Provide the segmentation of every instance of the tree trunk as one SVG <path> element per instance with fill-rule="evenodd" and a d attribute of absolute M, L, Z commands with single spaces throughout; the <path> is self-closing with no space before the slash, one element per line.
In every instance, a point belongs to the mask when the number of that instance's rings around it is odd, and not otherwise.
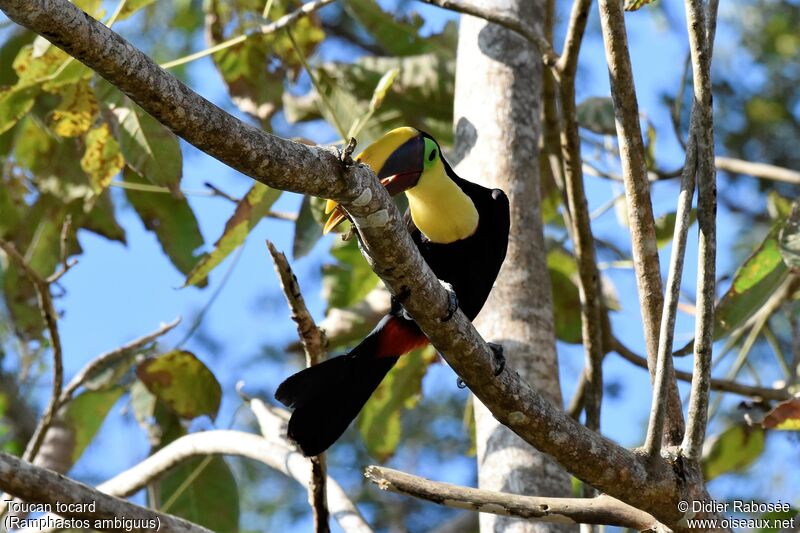
<path fill-rule="evenodd" d="M 478 319 L 478 328 L 485 339 L 503 344 L 508 370 L 516 371 L 534 387 L 560 407 L 562 400 L 559 386 L 550 282 L 546 265 L 546 253 L 540 212 L 538 146 L 540 132 L 541 64 L 535 51 L 527 41 L 510 31 L 469 16 L 462 16 L 459 38 L 455 98 L 457 171 L 461 176 L 484 185 L 503 189 L 511 200 L 511 232 L 507 257 L 490 298 Z M 489 411 L 475 398 L 479 484 L 481 488 L 527 495 L 567 496 L 571 493 L 569 475 L 548 457 L 540 453 L 496 421 Z M 566 530 L 565 526 L 483 514 L 480 520 L 482 532 L 522 532 Z M 544 3 L 540 0 L 480 0 L 475 3 L 489 9 L 515 13 L 531 25 L 543 19 Z"/>

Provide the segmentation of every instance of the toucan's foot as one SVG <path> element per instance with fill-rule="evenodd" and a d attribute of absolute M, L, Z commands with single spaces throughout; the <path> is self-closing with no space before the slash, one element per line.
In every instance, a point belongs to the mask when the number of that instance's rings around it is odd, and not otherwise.
<path fill-rule="evenodd" d="M 439 280 L 441 284 L 447 291 L 449 299 L 447 311 L 445 316 L 441 320 L 441 322 L 445 322 L 449 321 L 453 317 L 455 313 L 458 308 L 458 299 L 453 287 L 450 283 L 440 280 Z"/>
<path fill-rule="evenodd" d="M 459 389 L 463 389 L 467 387 L 466 383 L 464 382 L 462 378 L 458 377 L 456 381 L 456 384 Z"/>
<path fill-rule="evenodd" d="M 495 368 L 494 376 L 499 376 L 503 371 L 505 367 L 506 363 L 503 346 L 500 344 L 489 342 L 488 341 L 488 345 L 492 351 L 494 356 Z"/>

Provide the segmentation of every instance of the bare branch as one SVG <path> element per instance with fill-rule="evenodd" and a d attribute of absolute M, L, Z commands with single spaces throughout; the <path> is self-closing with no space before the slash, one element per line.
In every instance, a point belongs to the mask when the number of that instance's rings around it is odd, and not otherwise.
<path fill-rule="evenodd" d="M 509 14 L 493 11 L 459 0 L 422 0 L 423 2 L 456 12 L 476 17 L 509 29 L 519 34 L 533 44 L 541 55 L 542 61 L 546 66 L 554 67 L 559 59 L 552 46 L 536 27 L 531 27 L 518 18 Z"/>
<path fill-rule="evenodd" d="M 48 330 L 53 354 L 53 382 L 50 400 L 23 454 L 23 460 L 31 462 L 35 459 L 48 429 L 52 423 L 59 405 L 59 400 L 63 384 L 63 359 L 62 348 L 57 321 L 57 314 L 54 307 L 49 283 L 38 275 L 11 243 L 0 239 L 0 247 L 22 270 L 34 285 L 41 314 Z"/>
<path fill-rule="evenodd" d="M 46 469 L 34 466 L 4 452 L 0 452 L 0 488 L 25 501 L 51 505 L 55 509 L 57 504 L 68 507 L 61 507 L 58 515 L 68 519 L 83 520 L 89 521 L 88 526 L 78 522 L 59 528 L 113 531 L 121 530 L 143 532 L 151 531 L 209 533 L 211 531 L 177 517 L 142 507 L 110 495 Z M 20 529 L 36 523 L 52 524 L 55 516 L 47 515 L 42 518 L 42 522 L 22 522 L 15 526 L 12 521 L 10 529 Z M 115 524 L 115 520 L 130 520 L 131 529 Z M 103 525 L 103 521 L 109 521 L 109 525 Z M 13 516 L 8 520 L 17 520 Z"/>
<path fill-rule="evenodd" d="M 570 18 L 563 47 L 562 54 L 556 65 L 556 69 L 563 74 L 566 73 L 571 77 L 574 84 L 574 77 L 577 67 L 578 58 L 584 35 L 592 0 L 574 0 L 572 8 Z"/>
<path fill-rule="evenodd" d="M 306 366 L 312 366 L 319 363 L 324 359 L 326 342 L 324 332 L 317 327 L 306 305 L 297 280 L 284 254 L 276 249 L 272 242 L 267 241 L 267 246 L 274 263 L 275 269 L 291 312 L 291 317 L 297 326 L 297 330 L 306 354 Z M 330 530 L 328 520 L 329 514 L 326 502 L 326 463 L 324 454 L 310 458 L 311 475 L 308 487 L 310 503 L 314 517 L 315 529 L 318 533 L 326 533 Z"/>
<path fill-rule="evenodd" d="M 576 0 L 573 5 L 562 57 L 557 64 L 562 76 L 559 89 L 562 111 L 561 143 L 565 170 L 565 186 L 571 224 L 569 228 L 578 267 L 581 310 L 582 338 L 585 354 L 585 368 L 582 380 L 582 402 L 586 415 L 586 424 L 590 429 L 599 430 L 603 388 L 602 361 L 605 354 L 602 335 L 603 325 L 608 322 L 600 286 L 600 276 L 597 266 L 590 215 L 583 182 L 581 144 L 578 128 L 575 89 L 575 79 L 578 57 L 592 0 Z"/>
<path fill-rule="evenodd" d="M 759 178 L 800 185 L 800 172 L 793 170 L 769 164 L 753 162 L 727 157 L 715 156 L 715 164 L 718 170 L 738 174 L 744 174 Z"/>
<path fill-rule="evenodd" d="M 646 167 L 637 100 L 629 51 L 622 3 L 616 0 L 599 0 L 600 18 L 610 76 L 622 170 L 629 213 L 633 256 L 648 359 L 651 380 L 655 378 L 659 329 L 663 305 L 662 287 L 653 213 Z M 667 360 L 670 389 L 667 414 L 669 443 L 678 443 L 683 435 L 683 419 L 681 406 L 671 366 L 671 360 Z"/>
<path fill-rule="evenodd" d="M 557 498 L 522 496 L 513 494 L 459 486 L 447 483 L 433 481 L 396 470 L 377 466 L 369 466 L 365 471 L 365 477 L 383 490 L 411 496 L 449 507 L 507 516 L 514 516 L 548 522 L 599 524 L 633 528 L 640 531 L 664 529 L 655 518 L 648 514 L 606 495 L 602 495 L 594 498 Z"/>
<path fill-rule="evenodd" d="M 776 401 L 783 401 L 791 398 L 792 394 L 785 388 L 780 389 L 747 385 L 732 380 L 711 378 L 711 388 L 717 391 L 735 394 L 751 398 Z M 647 369 L 647 362 L 645 358 L 637 354 L 628 348 L 618 340 L 614 339 L 614 351 L 631 363 L 642 368 Z M 692 373 L 679 370 L 675 370 L 675 374 L 677 378 L 688 383 L 692 381 Z"/>
<path fill-rule="evenodd" d="M 267 241 L 267 246 L 274 263 L 275 269 L 291 312 L 291 317 L 297 326 L 297 331 L 304 348 L 307 367 L 317 364 L 323 360 L 325 356 L 326 341 L 324 332 L 318 328 L 306 305 L 297 280 L 284 253 L 278 252 L 272 242 Z"/>
<path fill-rule="evenodd" d="M 693 114 L 697 115 L 698 126 L 690 142 L 697 144 L 698 220 L 699 228 L 697 306 L 698 312 L 695 331 L 693 381 L 689 400 L 687 429 L 682 446 L 685 456 L 691 460 L 699 460 L 705 436 L 708 413 L 708 399 L 711 377 L 711 363 L 715 314 L 716 250 L 716 179 L 711 76 L 710 71 L 711 57 L 707 31 L 715 26 L 715 19 L 707 23 L 702 0 L 686 0 L 685 5 L 692 63 L 694 98 Z"/>
<path fill-rule="evenodd" d="M 89 379 L 91 379 L 97 372 L 110 365 L 128 356 L 164 335 L 176 327 L 181 322 L 181 318 L 178 317 L 171 322 L 160 326 L 154 331 L 97 357 L 84 366 L 70 381 L 64 388 L 60 396 L 59 403 L 59 407 L 70 401 L 75 391 Z"/>
<path fill-rule="evenodd" d="M 697 170 L 697 145 L 694 141 L 701 123 L 695 110 L 695 104 L 692 109 L 689 140 L 682 172 L 681 187 L 678 200 L 665 298 L 660 325 L 657 360 L 649 422 L 644 446 L 651 458 L 658 457 L 661 448 L 670 388 L 674 383 L 674 378 L 670 382 L 670 375 L 675 325 L 677 313 L 688 232 L 691 224 L 690 218 L 695 187 L 695 177 Z"/>

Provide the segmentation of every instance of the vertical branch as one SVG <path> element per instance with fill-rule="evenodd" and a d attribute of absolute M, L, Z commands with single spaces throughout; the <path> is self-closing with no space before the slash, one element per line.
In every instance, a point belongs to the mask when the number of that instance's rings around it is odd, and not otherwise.
<path fill-rule="evenodd" d="M 587 427 L 599 431 L 602 397 L 602 362 L 604 354 L 601 317 L 604 310 L 600 288 L 600 278 L 595 259 L 594 239 L 591 227 L 591 220 L 583 182 L 581 148 L 577 120 L 575 93 L 575 80 L 579 53 L 592 0 L 574 0 L 562 56 L 556 66 L 561 74 L 559 89 L 563 118 L 560 137 L 565 171 L 565 187 L 571 219 L 570 231 L 578 266 L 581 309 L 582 337 L 585 353 L 585 372 L 584 406 Z"/>
<path fill-rule="evenodd" d="M 651 379 L 655 379 L 659 329 L 663 305 L 662 287 L 653 213 L 650 196 L 637 100 L 627 40 L 622 3 L 617 0 L 599 0 L 600 18 L 608 65 L 627 203 L 629 208 L 633 256 L 640 304 Z M 668 442 L 679 443 L 683 433 L 683 417 L 671 359 L 667 359 L 668 377 L 670 392 L 667 399 Z"/>
<path fill-rule="evenodd" d="M 700 74 L 707 77 L 707 84 L 708 98 L 698 98 L 696 89 L 691 114 L 688 143 L 681 181 L 681 189 L 678 202 L 672 252 L 668 276 L 665 306 L 662 314 L 656 375 L 650 418 L 645 445 L 648 455 L 652 458 L 658 455 L 662 438 L 662 433 L 669 382 L 667 378 L 667 362 L 671 357 L 678 300 L 685 254 L 692 200 L 694 194 L 696 175 L 701 171 L 698 159 L 699 139 L 710 131 L 712 135 L 710 142 L 712 148 L 710 155 L 706 152 L 701 157 L 710 157 L 712 171 L 714 171 L 713 132 L 710 94 L 710 65 L 713 48 L 713 40 L 716 26 L 717 0 L 710 0 L 708 7 L 708 25 L 697 22 L 701 26 L 696 31 L 705 34 L 705 59 L 707 71 Z M 693 74 L 693 86 L 698 88 L 698 57 L 702 55 L 691 53 L 687 61 L 686 76 L 691 65 Z M 707 173 L 709 164 L 705 162 L 702 172 Z M 685 83 L 682 82 L 679 94 L 683 94 Z M 690 26 L 690 34 L 695 30 Z M 707 380 L 710 386 L 710 374 Z M 687 6 L 687 22 L 689 16 Z"/>
<path fill-rule="evenodd" d="M 711 46 L 708 40 L 714 33 L 715 22 L 710 18 L 707 26 L 702 0 L 686 0 L 685 5 L 692 61 L 695 108 L 699 127 L 691 141 L 697 145 L 699 247 L 698 252 L 697 318 L 695 331 L 693 379 L 689 401 L 687 431 L 683 443 L 684 453 L 688 459 L 699 459 L 705 436 L 708 412 L 715 301 L 716 225 L 716 170 L 714 160 L 714 146 L 712 92 L 710 74 Z M 712 15 L 717 11 L 712 7 Z"/>
<path fill-rule="evenodd" d="M 324 358 L 326 345 L 325 333 L 317 327 L 306 305 L 297 280 L 284 254 L 277 251 L 272 242 L 267 241 L 267 246 L 273 260 L 275 268 L 292 314 L 292 319 L 297 325 L 297 330 L 305 352 L 307 367 L 320 363 Z M 330 531 L 326 491 L 326 463 L 324 453 L 310 458 L 311 474 L 309 481 L 309 502 L 312 508 L 315 525 L 315 532 L 320 533 L 326 533 Z"/>
<path fill-rule="evenodd" d="M 53 356 L 53 380 L 51 396 L 47 407 L 26 447 L 23 457 L 24 461 L 33 462 L 40 448 L 48 429 L 52 423 L 59 405 L 63 384 L 63 360 L 62 347 L 57 322 L 57 314 L 54 307 L 48 281 L 39 276 L 16 249 L 13 244 L 0 239 L 0 248 L 15 262 L 31 281 L 37 294 L 38 305 L 49 334 Z M 71 266 L 65 261 L 59 275 L 52 279 L 56 280 Z"/>
<path fill-rule="evenodd" d="M 669 389 L 669 381 L 668 362 L 672 357 L 675 323 L 677 312 L 688 231 L 691 224 L 690 215 L 695 186 L 695 176 L 697 169 L 697 146 L 693 140 L 699 121 L 695 119 L 694 109 L 691 123 L 689 143 L 682 172 L 681 187 L 679 195 L 665 298 L 660 327 L 656 371 L 649 421 L 645 443 L 645 448 L 649 457 L 654 458 L 660 455 Z"/>

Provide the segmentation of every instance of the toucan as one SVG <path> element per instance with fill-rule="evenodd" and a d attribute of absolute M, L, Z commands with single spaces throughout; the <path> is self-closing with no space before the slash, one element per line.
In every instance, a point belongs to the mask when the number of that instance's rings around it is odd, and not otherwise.
<path fill-rule="evenodd" d="M 357 156 L 357 161 L 370 166 L 392 196 L 405 192 L 408 200 L 408 209 L 405 216 L 406 226 L 422 256 L 451 294 L 451 306 L 443 320 L 448 320 L 458 306 L 471 321 L 477 316 L 488 297 L 506 254 L 510 222 L 509 201 L 502 190 L 487 188 L 458 177 L 442 155 L 440 146 L 429 134 L 411 127 L 401 127 L 386 133 Z M 276 389 L 276 399 L 293 410 L 288 426 L 288 435 L 307 457 L 321 454 L 338 439 L 355 418 L 386 375 L 401 356 L 428 344 L 429 340 L 403 308 L 398 298 L 393 297 L 391 309 L 370 334 L 348 353 L 307 368 L 289 377 Z M 324 228 L 326 234 L 347 217 L 342 207 L 329 200 L 325 209 L 330 216 Z M 502 348 L 493 344 L 498 374 L 503 370 Z"/>

